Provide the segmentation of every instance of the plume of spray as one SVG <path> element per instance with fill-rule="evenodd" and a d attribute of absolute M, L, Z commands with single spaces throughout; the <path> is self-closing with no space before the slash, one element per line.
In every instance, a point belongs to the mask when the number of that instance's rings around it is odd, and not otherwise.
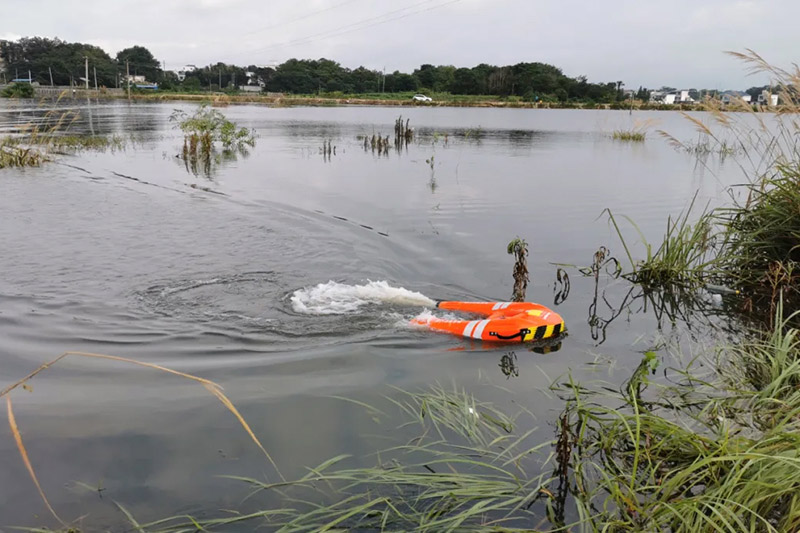
<path fill-rule="evenodd" d="M 392 287 L 385 281 L 371 281 L 362 285 L 351 285 L 330 281 L 314 286 L 296 290 L 290 298 L 293 310 L 298 313 L 322 315 L 353 313 L 368 304 L 384 304 L 410 306 L 435 307 L 436 302 L 423 294 L 400 287 Z"/>

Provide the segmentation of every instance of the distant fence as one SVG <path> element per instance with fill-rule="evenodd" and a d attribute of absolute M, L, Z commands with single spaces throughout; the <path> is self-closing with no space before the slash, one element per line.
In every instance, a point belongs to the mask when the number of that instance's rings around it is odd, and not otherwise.
<path fill-rule="evenodd" d="M 36 98 L 57 98 L 61 97 L 86 98 L 92 98 L 114 96 L 124 96 L 125 90 L 121 88 L 113 88 L 91 89 L 63 86 L 39 86 L 34 88 Z"/>
<path fill-rule="evenodd" d="M 35 98 L 57 98 L 61 97 L 82 98 L 95 98 L 124 96 L 125 92 L 124 88 L 112 88 L 90 89 L 66 86 L 38 86 L 34 85 Z M 8 85 L 0 83 L 0 91 Z"/>

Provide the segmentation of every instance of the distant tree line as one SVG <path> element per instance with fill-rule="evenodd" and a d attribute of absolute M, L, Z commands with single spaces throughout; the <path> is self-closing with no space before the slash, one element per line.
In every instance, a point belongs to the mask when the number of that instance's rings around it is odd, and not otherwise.
<path fill-rule="evenodd" d="M 515 96 L 532 101 L 537 99 L 614 101 L 621 97 L 620 83 L 589 83 L 586 77 L 570 78 L 557 67 L 539 62 L 521 63 L 511 66 L 498 66 L 483 64 L 470 68 L 457 68 L 452 66 L 424 64 L 409 74 L 396 71 L 387 74 L 366 68 L 348 69 L 329 59 L 311 60 L 291 59 L 261 75 L 269 91 L 307 94 L 323 92 L 361 93 L 427 91 L 465 95 Z"/>
<path fill-rule="evenodd" d="M 43 84 L 53 83 L 57 85 L 82 84 L 85 73 L 85 57 L 89 60 L 90 85 L 94 84 L 95 68 L 98 86 L 115 87 L 126 73 L 126 60 L 132 75 L 144 75 L 148 81 L 159 83 L 163 89 L 188 90 L 213 90 L 234 89 L 239 85 L 258 84 L 267 91 L 300 94 L 340 92 L 348 94 L 409 92 L 414 91 L 519 98 L 530 101 L 542 100 L 610 102 L 623 100 L 622 82 L 590 83 L 584 75 L 574 78 L 567 76 L 556 66 L 538 62 L 526 62 L 505 66 L 481 64 L 471 68 L 458 68 L 453 66 L 424 64 L 410 73 L 396 71 L 387 73 L 362 67 L 349 69 L 330 59 L 309 60 L 292 58 L 276 67 L 240 66 L 217 63 L 188 72 L 181 82 L 174 72 L 164 71 L 151 52 L 144 47 L 134 46 L 121 51 L 113 58 L 96 46 L 80 43 L 71 43 L 58 39 L 32 37 L 12 41 L 0 40 L 0 55 L 6 64 L 6 72 L 16 77 L 27 78 L 29 70 L 33 80 Z"/>
<path fill-rule="evenodd" d="M 84 84 L 86 57 L 89 63 L 89 82 L 92 87 L 96 77 L 98 86 L 115 87 L 126 73 L 126 60 L 132 75 L 143 75 L 149 80 L 154 81 L 164 78 L 160 64 L 146 48 L 139 46 L 130 47 L 120 51 L 113 59 L 102 49 L 93 45 L 78 43 L 71 43 L 58 39 L 31 37 L 14 41 L 0 40 L 0 57 L 4 60 L 7 77 L 27 79 L 30 71 L 31 80 L 48 86 L 51 82 L 56 85 Z"/>

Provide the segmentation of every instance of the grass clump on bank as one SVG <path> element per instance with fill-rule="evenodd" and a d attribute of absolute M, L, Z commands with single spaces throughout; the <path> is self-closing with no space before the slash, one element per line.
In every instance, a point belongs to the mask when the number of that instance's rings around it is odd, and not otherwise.
<path fill-rule="evenodd" d="M 645 250 L 645 258 L 636 262 L 613 215 L 609 212 L 609 220 L 616 230 L 627 252 L 632 267 L 624 276 L 648 290 L 659 289 L 695 291 L 709 284 L 722 284 L 741 294 L 739 310 L 770 327 L 778 302 L 782 301 L 790 315 L 800 309 L 800 224 L 797 214 L 800 210 L 800 125 L 795 118 L 800 111 L 800 70 L 787 71 L 770 66 L 760 56 L 751 53 L 734 55 L 750 64 L 751 69 L 772 74 L 782 103 L 775 113 L 762 113 L 743 102 L 724 104 L 717 100 L 707 100 L 703 106 L 715 128 L 694 116 L 686 116 L 698 129 L 703 142 L 687 145 L 662 132 L 673 145 L 702 156 L 712 153 L 734 157 L 748 180 L 745 184 L 730 188 L 730 205 L 691 215 L 692 206 L 675 220 L 669 219 L 662 243 L 655 251 L 639 231 Z"/>
<path fill-rule="evenodd" d="M 641 286 L 646 290 L 653 290 L 667 288 L 685 290 L 695 289 L 718 277 L 717 268 L 718 259 L 715 246 L 716 242 L 715 228 L 712 211 L 704 210 L 695 222 L 690 221 L 695 203 L 695 196 L 687 210 L 676 218 L 668 217 L 662 242 L 656 248 L 647 240 L 633 221 L 625 217 L 636 230 L 644 246 L 646 256 L 639 261 L 634 260 L 631 250 L 611 210 L 605 210 L 623 246 L 630 264 L 630 270 L 622 274 L 623 277 Z"/>
<path fill-rule="evenodd" d="M 730 281 L 747 295 L 746 305 L 751 312 L 773 315 L 778 301 L 782 299 L 787 309 L 792 311 L 800 309 L 800 215 L 800 168 L 795 164 L 779 164 L 774 175 L 763 179 L 759 182 L 747 186 L 748 194 L 745 203 L 717 211 L 726 226 L 727 252 L 721 259 L 721 266 L 727 273 Z"/>
<path fill-rule="evenodd" d="M 786 328 L 787 322 L 781 321 L 768 337 L 725 348 L 712 360 L 715 371 L 697 375 L 698 366 L 665 370 L 666 379 L 659 382 L 649 380 L 656 354 L 648 354 L 617 395 L 568 385 L 567 412 L 574 443 L 572 460 L 573 488 L 577 515 L 585 517 L 583 528 L 590 531 L 719 531 L 795 531 L 800 525 L 800 430 L 796 420 L 800 407 L 800 395 L 795 392 L 800 374 L 800 345 L 797 330 Z"/>

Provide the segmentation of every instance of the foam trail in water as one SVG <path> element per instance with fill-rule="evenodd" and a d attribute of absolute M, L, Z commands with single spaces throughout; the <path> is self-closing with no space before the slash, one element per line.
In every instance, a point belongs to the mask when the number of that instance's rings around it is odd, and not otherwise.
<path fill-rule="evenodd" d="M 397 326 L 404 326 L 414 328 L 426 328 L 430 321 L 436 319 L 436 320 L 453 321 L 463 321 L 464 317 L 449 313 L 439 316 L 435 315 L 430 309 L 425 309 L 420 313 L 409 321 L 407 319 L 404 324 L 398 321 Z"/>
<path fill-rule="evenodd" d="M 290 298 L 294 312 L 309 314 L 341 314 L 354 312 L 366 304 L 388 304 L 418 306 L 435 306 L 436 302 L 422 294 L 400 287 L 392 287 L 385 281 L 371 281 L 363 285 L 349 285 L 331 281 L 308 288 L 297 289 Z"/>

